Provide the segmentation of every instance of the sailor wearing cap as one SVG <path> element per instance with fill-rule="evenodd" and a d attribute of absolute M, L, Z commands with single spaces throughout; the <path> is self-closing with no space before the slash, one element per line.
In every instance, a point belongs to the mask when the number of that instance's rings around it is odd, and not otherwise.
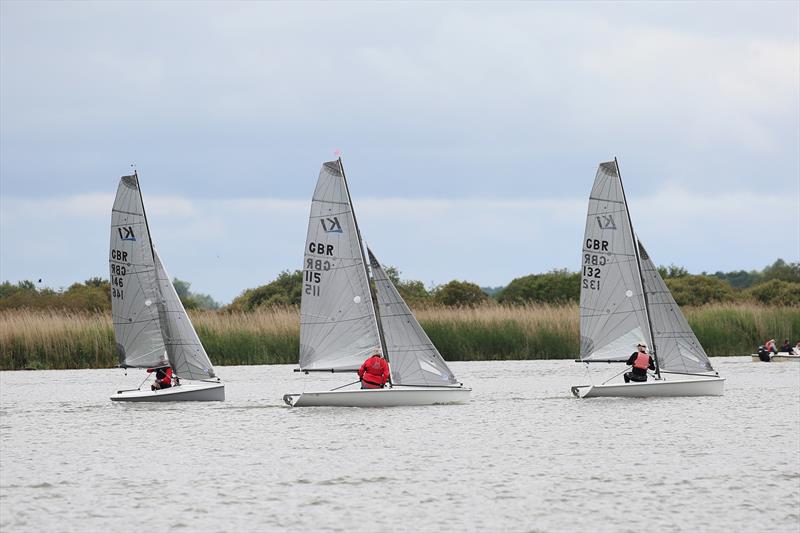
<path fill-rule="evenodd" d="M 631 371 L 624 374 L 625 383 L 634 382 L 647 382 L 647 369 L 655 370 L 655 366 L 653 358 L 647 352 L 647 346 L 641 341 L 637 346 L 637 351 L 630 356 L 626 364 L 633 367 Z"/>

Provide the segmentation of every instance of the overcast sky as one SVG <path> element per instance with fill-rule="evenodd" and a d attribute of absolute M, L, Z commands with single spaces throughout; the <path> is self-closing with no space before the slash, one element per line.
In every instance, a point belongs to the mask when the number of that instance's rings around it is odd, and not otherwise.
<path fill-rule="evenodd" d="M 577 270 L 589 191 L 599 162 L 618 156 L 636 229 L 657 264 L 681 264 L 693 272 L 761 268 L 778 258 L 800 261 L 800 6 L 799 2 L 503 3 L 10 2 L 0 1 L 0 280 L 43 279 L 43 284 L 59 288 L 106 272 L 110 211 L 119 176 L 138 168 L 153 238 L 171 274 L 192 283 L 192 289 L 228 302 L 244 289 L 266 283 L 283 270 L 301 268 L 310 199 L 321 164 L 341 149 L 362 233 L 381 261 L 431 285 L 464 278 L 486 286 L 504 285 L 515 277 L 562 267 Z"/>

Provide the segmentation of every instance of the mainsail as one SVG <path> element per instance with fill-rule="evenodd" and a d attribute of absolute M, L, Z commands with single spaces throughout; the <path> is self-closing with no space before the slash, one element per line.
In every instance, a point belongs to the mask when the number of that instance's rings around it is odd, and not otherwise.
<path fill-rule="evenodd" d="M 138 182 L 138 176 L 134 175 L 121 177 L 112 211 L 109 261 L 112 302 L 112 315 L 116 341 L 116 349 L 121 367 L 154 367 L 166 365 L 167 360 L 158 317 L 158 303 L 160 299 L 157 286 L 153 251 Z"/>
<path fill-rule="evenodd" d="M 394 385 L 414 385 L 439 386 L 457 383 L 454 375 L 413 314 L 372 252 L 368 249 L 369 259 L 376 290 L 380 319 L 386 347 L 387 355 L 391 365 L 392 381 Z"/>
<path fill-rule="evenodd" d="M 639 247 L 642 276 L 653 333 L 653 343 L 660 370 L 684 373 L 699 373 L 713 371 L 712 366 L 704 350 L 696 337 L 640 240 Z"/>
<path fill-rule="evenodd" d="M 204 348 L 197 335 L 166 270 L 156 250 L 154 249 L 155 266 L 159 289 L 161 296 L 158 307 L 159 311 L 161 330 L 170 365 L 177 376 L 181 378 L 198 380 L 211 378 L 215 377 L 214 369 Z"/>
<path fill-rule="evenodd" d="M 634 241 L 634 237 L 624 193 L 616 161 L 600 163 L 590 197 L 582 251 L 580 306 L 581 360 L 626 360 L 639 342 L 645 342 L 652 348 L 652 341 L 643 286 Z"/>
<path fill-rule="evenodd" d="M 362 246 L 341 161 L 323 163 L 313 197 L 304 254 L 303 275 L 303 290 L 301 298 L 300 347 L 299 365 L 302 370 L 355 370 L 371 355 L 382 352 L 375 310 L 371 295 Z"/>

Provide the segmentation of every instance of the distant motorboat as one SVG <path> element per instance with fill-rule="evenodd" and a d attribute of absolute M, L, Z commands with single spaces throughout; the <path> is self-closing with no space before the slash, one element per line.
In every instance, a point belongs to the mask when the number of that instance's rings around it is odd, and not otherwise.
<path fill-rule="evenodd" d="M 788 352 L 779 352 L 777 353 L 770 353 L 768 362 L 800 362 L 800 355 Z M 752 360 L 754 362 L 762 362 L 761 357 L 757 354 L 751 354 Z"/>
<path fill-rule="evenodd" d="M 724 395 L 724 380 L 714 370 L 707 356 L 640 240 L 635 236 L 616 159 L 600 164 L 590 196 L 583 244 L 580 303 L 581 361 L 585 363 L 625 363 L 634 347 L 641 342 L 646 342 L 655 363 L 655 379 L 644 382 L 612 383 L 622 372 L 597 385 L 577 385 L 570 389 L 576 397 L 620 396 L 627 397 Z"/>

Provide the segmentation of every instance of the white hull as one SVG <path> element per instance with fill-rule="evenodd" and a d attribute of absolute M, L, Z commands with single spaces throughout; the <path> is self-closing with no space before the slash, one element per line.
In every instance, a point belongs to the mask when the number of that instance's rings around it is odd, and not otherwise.
<path fill-rule="evenodd" d="M 722 396 L 724 392 L 724 384 L 725 378 L 713 377 L 670 381 L 666 380 L 654 380 L 638 383 L 634 382 L 610 384 L 575 386 L 571 389 L 575 396 L 581 398 L 604 397 L 677 397 L 700 396 Z"/>
<path fill-rule="evenodd" d="M 113 401 L 140 402 L 161 402 L 184 401 L 225 401 L 224 383 L 199 381 L 197 382 L 189 382 L 184 380 L 181 385 L 153 391 L 149 390 L 141 390 L 119 391 L 114 395 L 109 398 Z"/>
<path fill-rule="evenodd" d="M 789 352 L 781 352 L 772 355 L 769 362 L 800 362 L 800 356 L 788 353 Z M 760 358 L 758 354 L 751 354 L 752 360 L 754 362 L 761 362 Z"/>
<path fill-rule="evenodd" d="M 466 403 L 470 400 L 471 389 L 463 387 L 393 387 L 382 389 L 364 389 L 333 391 L 307 392 L 284 395 L 284 400 L 289 406 L 296 407 L 320 406 L 361 407 L 387 407 Z"/>

